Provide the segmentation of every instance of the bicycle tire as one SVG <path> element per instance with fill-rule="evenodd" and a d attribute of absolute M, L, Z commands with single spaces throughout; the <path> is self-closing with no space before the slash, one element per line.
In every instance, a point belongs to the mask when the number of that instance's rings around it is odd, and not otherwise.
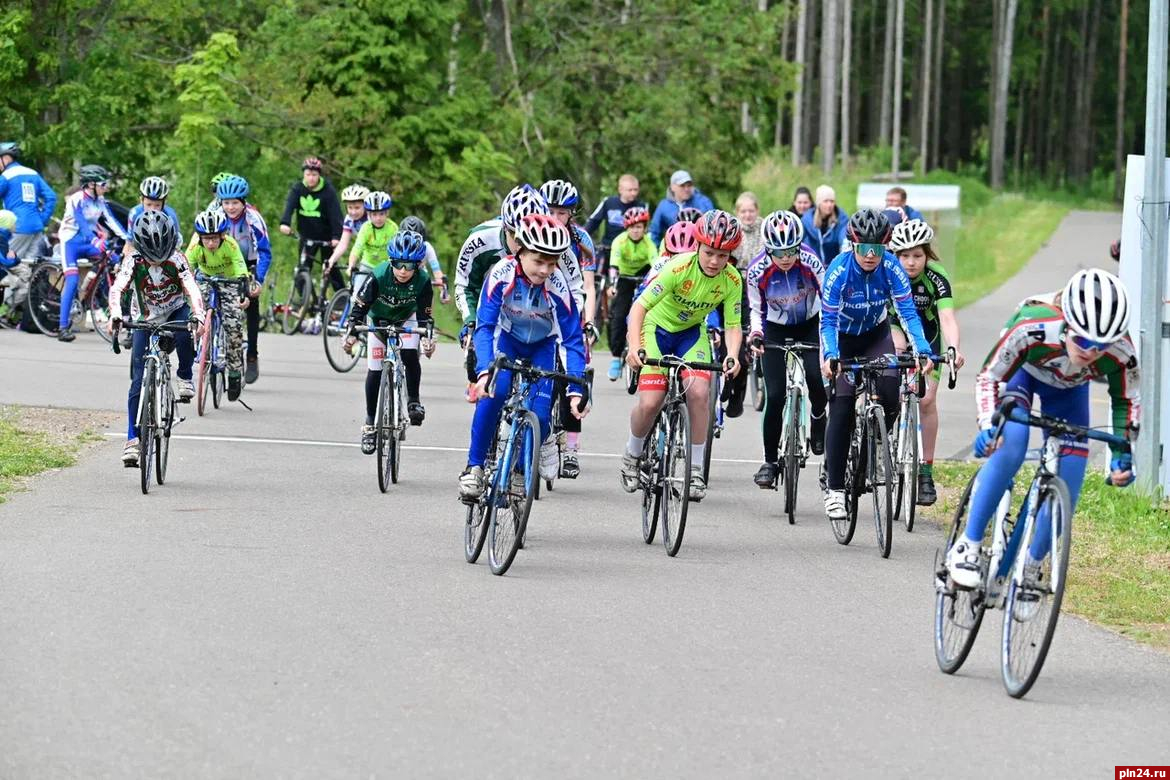
<path fill-rule="evenodd" d="M 198 416 L 204 416 L 206 408 L 206 402 L 209 394 L 213 394 L 212 385 L 214 378 L 210 368 L 210 335 L 211 331 L 210 324 L 214 315 L 210 310 L 207 314 L 207 322 L 200 331 L 197 356 L 195 366 L 196 406 Z"/>
<path fill-rule="evenodd" d="M 290 285 L 289 292 L 282 315 L 282 332 L 286 335 L 292 335 L 298 332 L 303 321 L 312 303 L 313 294 L 311 277 L 308 271 L 300 270 L 294 276 Z"/>
<path fill-rule="evenodd" d="M 800 454 L 801 449 L 800 412 L 802 397 L 801 391 L 797 388 L 789 391 L 787 413 L 787 434 L 785 438 L 785 454 L 783 458 L 784 510 L 790 525 L 795 524 L 795 511 L 797 500 L 797 489 L 800 472 Z"/>
<path fill-rule="evenodd" d="M 959 501 L 946 545 L 941 552 L 936 568 L 936 589 L 934 631 L 934 643 L 936 660 L 941 671 L 947 674 L 953 674 L 963 665 L 973 646 L 985 613 L 986 602 L 982 589 L 971 590 L 949 587 L 945 562 L 946 552 L 951 549 L 965 528 L 970 501 L 977 474 L 968 481 Z"/>
<path fill-rule="evenodd" d="M 488 523 L 486 519 L 485 503 L 481 500 L 467 506 L 466 511 L 464 533 L 464 542 L 465 558 L 468 563 L 475 564 L 480 555 L 488 533 Z"/>
<path fill-rule="evenodd" d="M 749 383 L 753 406 L 756 411 L 763 411 L 765 400 L 765 387 L 762 374 L 762 358 L 757 356 L 753 359 L 751 371 L 749 373 Z"/>
<path fill-rule="evenodd" d="M 1031 689 L 1042 669 L 1056 629 L 1066 583 L 1071 546 L 1072 504 L 1067 484 L 1058 476 L 1052 476 L 1040 484 L 1035 492 L 1039 499 L 1030 503 L 1028 524 L 1017 554 L 1004 603 L 1003 636 L 1001 644 L 1001 669 L 1003 681 L 1008 694 L 1014 698 L 1022 698 Z M 1050 552 L 1042 563 L 1047 567 L 1042 579 L 1051 584 L 1046 588 L 1047 594 L 1037 596 L 1035 591 L 1023 588 L 1021 583 L 1027 553 L 1037 532 L 1046 505 L 1049 509 L 1047 521 L 1052 524 Z M 1037 632 L 1028 631 L 1025 627 L 1035 627 L 1037 618 L 1046 618 Z M 1034 655 L 1028 660 L 1028 649 L 1034 649 Z M 1033 609 L 1027 606 L 1039 602 Z"/>
<path fill-rule="evenodd" d="M 490 519 L 488 552 L 490 569 L 494 575 L 503 575 L 511 566 L 525 534 L 539 473 L 540 427 L 534 412 L 524 411 L 510 433 L 510 442 L 505 446 L 503 458 L 497 464 L 496 483 L 488 509 Z M 506 504 L 507 513 L 502 512 L 502 504 Z"/>
<path fill-rule="evenodd" d="M 902 433 L 897 462 L 899 473 L 896 500 L 896 514 L 900 517 L 907 532 L 912 532 L 914 527 L 918 494 L 918 473 L 920 466 L 919 439 L 918 433 L 919 419 L 919 406 L 915 403 L 909 403 L 904 406 L 900 419 L 899 428 Z"/>
<path fill-rule="evenodd" d="M 684 402 L 671 407 L 667 415 L 667 433 L 663 456 L 663 477 L 661 504 L 661 534 L 668 556 L 675 557 L 680 549 L 685 530 L 689 501 L 689 492 L 691 481 L 691 432 L 689 414 Z"/>
<path fill-rule="evenodd" d="M 703 456 L 702 473 L 705 484 L 710 485 L 710 466 L 715 435 L 716 421 L 718 411 L 719 397 L 721 390 L 718 374 L 712 373 L 709 388 L 707 435 Z"/>
<path fill-rule="evenodd" d="M 222 318 L 216 317 L 212 338 L 210 354 L 210 368 L 212 376 L 212 394 L 213 406 L 217 409 L 221 407 L 226 388 L 225 360 L 226 344 L 226 335 Z"/>
<path fill-rule="evenodd" d="M 152 476 L 154 441 L 154 431 L 153 414 L 155 387 L 153 366 L 149 361 L 144 367 L 141 388 L 141 393 L 138 423 L 140 487 L 144 495 L 148 494 Z"/>
<path fill-rule="evenodd" d="M 406 412 L 407 404 L 405 397 L 405 377 L 396 375 L 393 378 L 394 402 L 390 419 L 394 420 L 394 427 L 391 433 L 391 442 L 390 477 L 393 484 L 398 484 L 402 450 L 401 443 L 404 439 L 405 430 L 409 423 Z"/>
<path fill-rule="evenodd" d="M 111 336 L 107 328 L 109 320 L 109 301 L 108 294 L 111 282 L 110 276 L 107 270 L 101 270 L 101 277 L 94 283 L 94 287 L 89 296 L 86 308 L 94 331 L 106 344 L 111 343 Z"/>
<path fill-rule="evenodd" d="M 155 447 L 155 478 L 158 485 L 163 485 L 166 478 L 169 453 L 170 434 L 174 419 L 174 410 L 175 402 L 165 390 L 159 406 L 163 411 L 161 418 L 162 425 L 157 435 L 157 441 Z"/>
<path fill-rule="evenodd" d="M 276 323 L 278 314 L 282 312 L 283 308 L 276 300 L 277 280 L 277 273 L 270 267 L 261 286 L 260 294 L 253 301 L 253 305 L 258 306 L 258 331 L 267 331 L 270 326 Z"/>
<path fill-rule="evenodd" d="M 322 333 L 325 353 L 330 366 L 339 373 L 347 373 L 356 366 L 360 358 L 360 352 L 355 349 L 352 356 L 345 353 L 342 347 L 349 312 L 348 308 L 352 296 L 347 288 L 334 293 L 327 304 L 322 320 Z"/>
<path fill-rule="evenodd" d="M 892 550 L 892 535 L 894 513 L 893 496 L 893 481 L 895 477 L 890 453 L 889 442 L 884 416 L 884 411 L 880 408 L 874 408 L 869 412 L 867 441 L 868 451 L 866 472 L 873 503 L 876 538 L 879 551 L 883 558 L 888 558 Z"/>
<path fill-rule="evenodd" d="M 56 337 L 59 332 L 59 317 L 64 276 L 58 264 L 49 259 L 36 264 L 30 273 L 28 292 L 25 303 L 27 312 L 34 325 L 43 334 L 50 337 Z"/>
<path fill-rule="evenodd" d="M 390 484 L 389 473 L 391 440 L 396 444 L 396 436 L 389 423 L 393 402 L 391 394 L 392 390 L 390 372 L 384 368 L 381 376 L 374 423 L 375 428 L 378 483 L 380 492 L 387 493 Z"/>
<path fill-rule="evenodd" d="M 657 529 L 661 498 L 661 487 L 663 483 L 661 469 L 662 461 L 659 457 L 657 444 L 661 431 L 661 417 L 658 417 L 645 442 L 644 458 L 639 467 L 640 471 L 639 478 L 641 482 L 641 512 L 643 541 L 648 545 L 652 543 Z"/>
<path fill-rule="evenodd" d="M 863 478 L 863 473 L 860 462 L 860 449 L 852 436 L 847 454 L 845 477 L 845 491 L 846 514 L 845 518 L 836 520 L 830 519 L 831 529 L 837 542 L 842 545 L 849 545 L 856 531 L 858 505 L 860 494 L 860 483 Z"/>

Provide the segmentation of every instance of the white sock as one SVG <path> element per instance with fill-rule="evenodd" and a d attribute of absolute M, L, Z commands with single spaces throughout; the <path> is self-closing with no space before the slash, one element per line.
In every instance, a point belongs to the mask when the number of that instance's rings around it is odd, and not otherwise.
<path fill-rule="evenodd" d="M 627 452 L 631 455 L 638 457 L 642 455 L 644 448 L 644 439 L 631 434 L 627 443 Z"/>
<path fill-rule="evenodd" d="M 703 461 L 705 444 L 693 444 L 691 448 L 692 466 L 694 468 L 701 468 Z"/>

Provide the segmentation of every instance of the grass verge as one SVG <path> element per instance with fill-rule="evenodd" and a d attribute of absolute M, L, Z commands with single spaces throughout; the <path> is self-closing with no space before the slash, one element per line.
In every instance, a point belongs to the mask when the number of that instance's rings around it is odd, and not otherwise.
<path fill-rule="evenodd" d="M 53 436 L 44 430 L 38 421 L 42 416 L 27 408 L 9 406 L 0 408 L 0 503 L 4 503 L 9 495 L 20 488 L 25 479 L 50 469 L 67 467 L 73 465 L 82 446 L 104 440 L 102 436 L 91 428 L 85 427 L 67 437 Z M 51 410 L 57 417 L 62 416 L 57 410 Z M 34 410 L 39 413 L 45 410 Z"/>
<path fill-rule="evenodd" d="M 1086 479 L 1074 518 L 1073 547 L 1069 580 L 1063 608 L 1136 640 L 1170 651 L 1170 501 L 1151 499 L 1132 489 L 1117 489 L 1105 485 L 1101 474 L 1091 473 Z M 940 502 L 925 515 L 945 528 L 953 516 L 963 488 L 978 468 L 978 463 L 935 463 L 935 477 L 940 489 Z"/>

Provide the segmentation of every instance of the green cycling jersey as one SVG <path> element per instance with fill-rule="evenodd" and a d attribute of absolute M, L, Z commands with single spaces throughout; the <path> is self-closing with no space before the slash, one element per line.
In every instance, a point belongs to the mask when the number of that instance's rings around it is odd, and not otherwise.
<path fill-rule="evenodd" d="M 387 219 L 386 223 L 380 228 L 375 227 L 371 220 L 367 220 L 360 229 L 355 239 L 354 246 L 350 253 L 357 253 L 363 270 L 368 271 L 376 267 L 386 260 L 387 247 L 391 238 L 398 232 L 398 224 L 391 219 Z"/>
<path fill-rule="evenodd" d="M 630 238 L 628 232 L 623 232 L 616 237 L 611 245 L 610 252 L 610 265 L 617 268 L 619 275 L 628 277 L 639 276 L 657 259 L 660 254 L 648 236 L 636 241 Z"/>
<path fill-rule="evenodd" d="M 237 241 L 229 236 L 224 236 L 219 247 L 213 251 L 204 246 L 196 233 L 187 250 L 186 255 L 191 268 L 207 276 L 215 276 L 229 278 L 248 277 L 248 269 Z"/>
<path fill-rule="evenodd" d="M 703 323 L 710 312 L 722 305 L 724 326 L 729 329 L 741 327 L 742 290 L 743 286 L 742 277 L 733 265 L 729 264 L 716 276 L 706 276 L 700 265 L 697 253 L 692 252 L 679 255 L 665 265 L 636 301 L 647 310 L 646 320 L 670 332 L 678 332 Z"/>
<path fill-rule="evenodd" d="M 930 343 L 936 354 L 940 354 L 943 346 L 939 311 L 954 309 L 952 286 L 945 268 L 937 262 L 928 261 L 923 271 L 916 277 L 909 280 L 914 304 L 922 324 L 926 340 Z M 891 305 L 889 320 L 892 326 L 901 330 L 896 312 Z"/>

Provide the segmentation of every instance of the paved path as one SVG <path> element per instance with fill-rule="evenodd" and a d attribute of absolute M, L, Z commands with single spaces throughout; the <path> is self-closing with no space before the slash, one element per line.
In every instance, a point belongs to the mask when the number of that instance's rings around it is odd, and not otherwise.
<path fill-rule="evenodd" d="M 0 777 L 562 777 L 1020 776 L 1033 767 L 1052 777 L 1110 777 L 1117 763 L 1165 763 L 1170 712 L 1170 659 L 1073 618 L 1065 618 L 1041 680 L 1024 703 L 1008 699 L 999 682 L 995 615 L 960 676 L 939 674 L 931 646 L 932 562 L 941 534 L 925 525 L 913 534 L 897 531 L 892 559 L 879 559 L 867 526 L 850 547 L 836 546 L 822 517 L 814 480 L 806 476 L 797 526 L 779 521 L 777 497 L 749 485 L 758 454 L 758 420 L 750 412 L 718 443 L 711 495 L 694 512 L 678 559 L 640 541 L 636 502 L 616 488 L 616 467 L 630 399 L 604 380 L 586 431 L 585 475 L 535 506 L 528 547 L 504 579 L 464 562 L 454 480 L 463 463 L 470 410 L 461 400 L 457 356 L 448 344 L 425 370 L 426 426 L 411 433 L 400 485 L 379 495 L 372 462 L 354 447 L 361 408 L 360 375 L 337 376 L 324 364 L 317 339 L 264 335 L 262 377 L 245 395 L 255 412 L 236 406 L 182 424 L 167 485 L 143 497 L 135 473 L 118 467 L 119 440 L 100 446 L 73 469 L 44 476 L 0 510 Z M 117 409 L 124 403 L 126 365 L 85 334 L 72 346 L 5 331 L 0 334 L 0 401 Z M 1088 245 L 1068 220 L 1044 253 Z M 970 434 L 966 413 L 951 441 L 956 450 Z"/>

